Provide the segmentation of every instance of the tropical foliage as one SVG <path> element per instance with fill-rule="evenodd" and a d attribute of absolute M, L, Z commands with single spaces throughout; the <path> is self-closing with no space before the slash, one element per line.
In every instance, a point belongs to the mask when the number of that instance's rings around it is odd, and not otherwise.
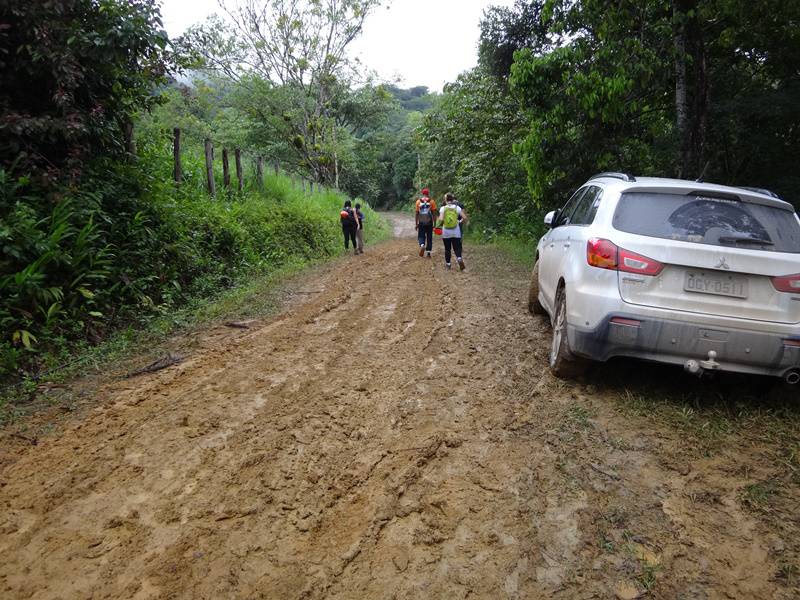
<path fill-rule="evenodd" d="M 515 233 L 540 229 L 541 211 L 557 207 L 568 193 L 594 173 L 609 170 L 661 176 L 673 176 L 772 189 L 798 205 L 800 177 L 795 166 L 800 160 L 800 95 L 800 4 L 774 1 L 752 3 L 744 0 L 616 2 L 612 4 L 595 0 L 518 0 L 512 8 L 487 9 L 481 27 L 478 66 L 447 87 L 441 101 L 425 118 L 418 140 L 423 158 L 421 174 L 439 190 L 452 189 L 471 207 L 486 233 Z M 522 172 L 527 179 L 527 190 L 521 189 Z"/>

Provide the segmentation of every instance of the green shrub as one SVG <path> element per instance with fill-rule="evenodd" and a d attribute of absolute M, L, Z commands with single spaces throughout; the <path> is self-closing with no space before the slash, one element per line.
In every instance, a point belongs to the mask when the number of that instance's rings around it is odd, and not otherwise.
<path fill-rule="evenodd" d="M 190 174 L 200 172 L 199 155 L 190 155 L 186 170 L 190 175 L 178 189 L 170 180 L 171 162 L 162 147 L 145 146 L 137 163 L 96 162 L 81 187 L 44 195 L 25 178 L 10 179 L 0 168 L 0 328 L 0 380 L 22 369 L 33 372 L 64 356 L 75 344 L 98 341 L 118 327 L 144 321 L 153 314 L 166 314 L 194 299 L 211 297 L 252 275 L 272 272 L 292 261 L 307 261 L 334 256 L 342 251 L 338 213 L 346 197 L 330 190 L 306 194 L 285 176 L 267 176 L 261 189 L 249 187 L 243 192 L 221 192 L 218 199 L 209 198 L 199 177 Z M 388 228 L 365 206 L 373 239 L 388 236 Z"/>

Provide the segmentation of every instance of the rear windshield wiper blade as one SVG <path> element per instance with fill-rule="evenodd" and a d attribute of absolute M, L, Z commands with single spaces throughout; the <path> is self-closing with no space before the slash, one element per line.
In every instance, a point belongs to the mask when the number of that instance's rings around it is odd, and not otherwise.
<path fill-rule="evenodd" d="M 771 246 L 775 244 L 772 241 L 758 238 L 743 236 L 720 236 L 718 240 L 723 243 L 744 243 L 764 245 Z"/>

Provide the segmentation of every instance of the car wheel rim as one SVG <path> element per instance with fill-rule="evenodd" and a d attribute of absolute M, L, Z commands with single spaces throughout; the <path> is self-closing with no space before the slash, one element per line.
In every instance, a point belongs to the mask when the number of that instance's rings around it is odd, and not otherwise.
<path fill-rule="evenodd" d="M 564 320 L 564 304 L 560 303 L 557 311 L 555 323 L 553 329 L 553 337 L 550 358 L 550 362 L 551 366 L 555 365 L 556 360 L 559 352 L 562 340 Z"/>

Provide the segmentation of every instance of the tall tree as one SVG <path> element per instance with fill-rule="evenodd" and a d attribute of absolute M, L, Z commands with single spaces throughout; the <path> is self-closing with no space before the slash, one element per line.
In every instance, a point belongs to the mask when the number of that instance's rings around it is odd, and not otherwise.
<path fill-rule="evenodd" d="M 266 105 L 270 113 L 280 115 L 284 122 L 280 129 L 289 136 L 300 165 L 317 182 L 330 181 L 335 175 L 335 160 L 331 160 L 327 146 L 335 134 L 335 124 L 332 120 L 332 102 L 343 81 L 349 85 L 354 73 L 346 50 L 361 32 L 365 18 L 379 4 L 381 0 L 219 0 L 228 20 L 213 18 L 205 25 L 190 30 L 182 40 L 182 45 L 200 58 L 206 67 L 220 71 L 237 81 L 250 85 L 253 91 L 259 93 L 258 102 Z"/>
<path fill-rule="evenodd" d="M 95 154 L 122 155 L 130 148 L 130 125 L 136 112 L 153 106 L 159 100 L 153 92 L 174 66 L 156 0 L 43 0 L 35 2 L 0 2 L 0 167 L 15 166 L 18 171 L 34 170 L 42 177 L 62 178 L 65 170 L 74 177 L 79 176 L 88 158 Z"/>

